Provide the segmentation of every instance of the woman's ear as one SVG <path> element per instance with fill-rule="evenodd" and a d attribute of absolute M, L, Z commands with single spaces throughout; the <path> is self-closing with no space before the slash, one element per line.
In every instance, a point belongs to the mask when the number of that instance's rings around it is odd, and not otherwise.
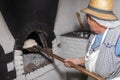
<path fill-rule="evenodd" d="M 86 14 L 86 18 L 89 23 L 91 20 L 91 18 L 89 14 Z"/>
<path fill-rule="evenodd" d="M 88 23 L 92 22 L 91 21 L 90 17 L 87 18 Z"/>

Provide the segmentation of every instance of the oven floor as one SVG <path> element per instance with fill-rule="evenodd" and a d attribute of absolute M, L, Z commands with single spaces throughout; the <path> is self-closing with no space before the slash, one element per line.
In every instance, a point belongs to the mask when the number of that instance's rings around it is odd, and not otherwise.
<path fill-rule="evenodd" d="M 51 63 L 48 61 L 43 57 L 39 54 L 34 54 L 30 53 L 32 54 L 24 54 L 23 57 L 24 67 L 25 73 L 28 73 L 33 71 L 37 69 L 45 66 Z"/>

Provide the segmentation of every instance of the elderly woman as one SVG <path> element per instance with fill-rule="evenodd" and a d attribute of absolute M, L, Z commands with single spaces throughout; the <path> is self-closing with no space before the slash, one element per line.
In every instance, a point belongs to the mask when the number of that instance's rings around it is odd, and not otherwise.
<path fill-rule="evenodd" d="M 86 69 L 97 74 L 101 76 L 107 80 L 120 80 L 120 46 L 120 22 L 117 18 L 113 13 L 112 8 L 113 10 L 113 0 L 91 0 L 88 7 L 81 11 L 86 13 L 86 19 L 90 27 L 90 30 L 94 33 L 90 35 L 89 41 L 90 45 L 89 46 L 88 52 L 87 52 L 85 57 L 75 58 L 65 59 L 65 65 L 68 67 L 72 67 L 66 62 L 69 61 L 70 61 L 77 65 L 85 65 Z M 89 80 L 93 80 L 95 79 L 89 78 L 87 79 Z"/>

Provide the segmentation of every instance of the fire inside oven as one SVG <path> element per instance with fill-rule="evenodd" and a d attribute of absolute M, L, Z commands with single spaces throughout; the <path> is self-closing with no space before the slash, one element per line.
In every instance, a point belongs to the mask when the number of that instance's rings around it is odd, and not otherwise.
<path fill-rule="evenodd" d="M 39 52 L 40 53 L 36 52 L 35 53 L 35 49 L 31 48 L 28 50 L 24 49 L 23 51 L 24 55 L 23 53 L 23 58 L 24 68 L 25 74 L 29 73 L 37 69 L 48 65 L 49 63 L 50 65 L 53 61 L 53 58 L 52 58 L 49 56 L 43 53 Z M 36 43 L 43 49 L 49 50 L 47 49 L 52 50 L 48 47 L 48 43 L 46 39 L 47 35 L 47 33 L 43 31 L 35 31 L 30 34 L 28 36 L 26 40 L 26 41 L 31 40 L 35 40 Z M 25 44 L 24 46 L 26 46 Z"/>

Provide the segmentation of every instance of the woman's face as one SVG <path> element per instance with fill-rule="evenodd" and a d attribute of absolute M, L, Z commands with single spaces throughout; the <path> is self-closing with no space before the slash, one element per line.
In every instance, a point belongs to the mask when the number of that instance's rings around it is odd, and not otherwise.
<path fill-rule="evenodd" d="M 88 23 L 90 27 L 90 30 L 94 32 L 95 33 L 99 33 L 97 34 L 102 33 L 106 30 L 106 29 L 107 28 L 99 24 L 88 15 L 86 15 L 86 18 Z"/>

